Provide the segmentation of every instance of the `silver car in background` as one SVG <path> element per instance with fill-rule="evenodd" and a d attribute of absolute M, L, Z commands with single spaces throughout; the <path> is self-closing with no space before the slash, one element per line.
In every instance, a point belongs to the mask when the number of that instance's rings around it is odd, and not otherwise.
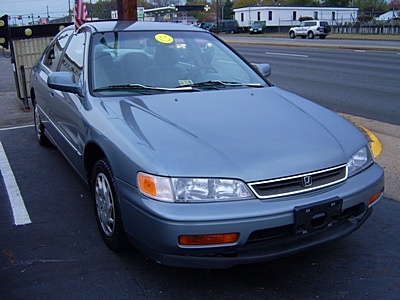
<path fill-rule="evenodd" d="M 31 91 L 37 140 L 43 145 L 55 145 L 90 188 L 98 227 L 104 242 L 114 251 L 123 248 L 128 240 L 156 262 L 170 266 L 208 268 L 227 268 L 235 265 L 261 262 L 300 252 L 312 247 L 344 237 L 360 227 L 370 215 L 374 206 L 383 196 L 384 176 L 382 168 L 376 164 L 363 134 L 351 124 L 336 114 L 314 103 L 272 85 L 266 78 L 270 73 L 270 65 L 249 63 L 212 33 L 195 27 L 168 23 L 107 21 L 84 24 L 76 33 L 72 27 L 65 28 L 53 39 L 31 72 Z"/>

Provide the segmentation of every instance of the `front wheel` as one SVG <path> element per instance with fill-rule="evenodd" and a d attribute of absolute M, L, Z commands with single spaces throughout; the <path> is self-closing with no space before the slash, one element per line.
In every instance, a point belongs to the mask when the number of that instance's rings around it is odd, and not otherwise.
<path fill-rule="evenodd" d="M 127 238 L 123 226 L 120 210 L 119 201 L 115 181 L 110 167 L 108 163 L 105 159 L 100 159 L 95 163 L 93 170 L 91 184 L 92 196 L 94 203 L 95 214 L 98 227 L 103 240 L 109 248 L 116 251 L 121 250 L 126 246 Z"/>
<path fill-rule="evenodd" d="M 294 39 L 296 36 L 294 32 L 292 30 L 289 34 L 289 37 L 292 39 Z"/>

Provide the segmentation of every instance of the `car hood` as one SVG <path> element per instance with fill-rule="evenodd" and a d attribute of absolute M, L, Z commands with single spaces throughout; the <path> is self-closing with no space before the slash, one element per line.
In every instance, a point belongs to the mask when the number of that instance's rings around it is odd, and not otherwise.
<path fill-rule="evenodd" d="M 275 87 L 220 90 L 186 93 L 169 93 L 149 96 L 125 97 L 114 101 L 103 99 L 104 103 L 125 125 L 120 134 L 136 147 L 141 147 L 137 150 L 140 154 L 138 165 L 148 172 L 161 175 L 233 178 L 239 178 L 247 182 L 287 176 L 318 170 L 346 163 L 350 156 L 366 144 L 363 135 L 349 123 L 336 114 L 302 98 Z"/>

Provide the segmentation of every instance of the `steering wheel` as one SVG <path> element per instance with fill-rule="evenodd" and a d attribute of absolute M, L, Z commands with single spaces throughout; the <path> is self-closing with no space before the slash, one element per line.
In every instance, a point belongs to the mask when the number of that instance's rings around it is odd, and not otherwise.
<path fill-rule="evenodd" d="M 214 67 L 206 65 L 204 65 L 202 66 L 196 67 L 191 70 L 187 73 L 189 77 L 192 77 L 193 75 L 201 70 L 205 70 L 206 72 L 204 73 L 218 73 L 218 72 Z M 209 71 L 211 72 L 207 72 L 207 70 Z"/>

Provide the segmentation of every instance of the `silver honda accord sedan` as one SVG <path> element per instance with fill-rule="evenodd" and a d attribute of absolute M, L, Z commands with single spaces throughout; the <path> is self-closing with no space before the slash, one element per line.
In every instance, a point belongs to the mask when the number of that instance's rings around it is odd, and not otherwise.
<path fill-rule="evenodd" d="M 107 246 L 114 250 L 120 250 L 130 242 L 157 263 L 173 266 L 203 268 L 222 268 L 265 261 L 296 253 L 346 236 L 360 227 L 370 215 L 374 205 L 383 197 L 384 171 L 374 160 L 365 137 L 358 129 L 338 115 L 310 101 L 274 86 L 266 79 L 271 73 L 269 64 L 251 64 L 212 33 L 196 27 L 169 23 L 104 21 L 85 24 L 76 31 L 71 27 L 64 28 L 50 43 L 32 70 L 30 80 L 37 140 L 42 145 L 55 145 L 90 188 L 97 222 L 101 236 Z"/>

